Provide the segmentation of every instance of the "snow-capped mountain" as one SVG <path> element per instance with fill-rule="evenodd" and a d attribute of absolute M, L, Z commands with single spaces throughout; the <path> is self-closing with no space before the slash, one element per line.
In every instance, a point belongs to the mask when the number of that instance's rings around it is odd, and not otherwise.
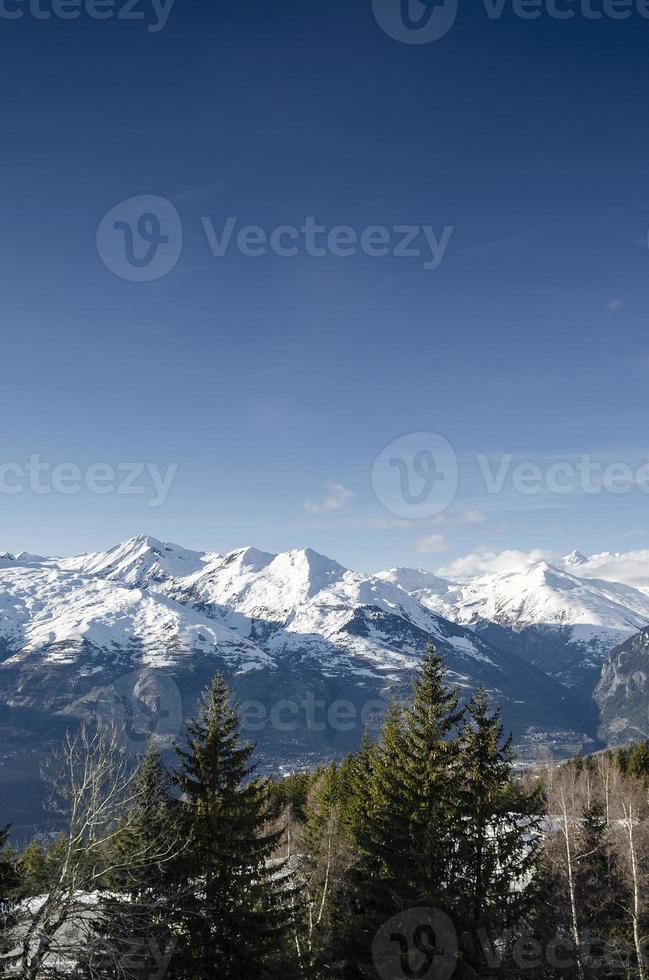
<path fill-rule="evenodd" d="M 137 650 L 136 666 L 176 669 L 180 657 L 213 657 L 236 675 L 253 670 L 278 671 L 288 663 L 329 675 L 368 678 L 393 682 L 416 664 L 431 639 L 446 653 L 453 679 L 469 689 L 483 681 L 506 699 L 513 677 L 506 681 L 502 654 L 470 630 L 442 618 L 404 590 L 380 578 L 359 574 L 308 548 L 271 556 L 248 546 L 225 555 L 195 552 L 142 535 L 102 553 L 62 559 L 50 558 L 22 564 L 17 558 L 0 571 L 0 638 L 7 651 L 1 667 L 0 679 L 16 666 L 37 656 L 39 663 L 74 666 L 80 675 L 95 675 L 116 663 L 126 664 L 128 651 Z M 523 669 L 523 663 L 506 658 L 510 672 Z"/>
<path fill-rule="evenodd" d="M 391 581 L 405 589 L 427 607 L 457 622 L 470 626 L 480 635 L 499 646 L 515 650 L 565 684 L 590 692 L 596 684 L 603 664 L 613 649 L 649 622 L 649 596 L 630 585 L 580 575 L 581 569 L 590 561 L 577 551 L 552 564 L 547 561 L 526 562 L 513 571 L 479 576 L 465 582 L 451 582 L 421 570 L 396 569 L 378 574 L 382 580 Z"/>
<path fill-rule="evenodd" d="M 592 736 L 597 721 L 565 688 L 511 649 L 500 648 L 482 634 L 444 616 L 402 586 L 406 581 L 361 574 L 307 548 L 274 555 L 248 547 L 222 555 L 189 550 L 142 535 L 102 553 L 66 558 L 6 555 L 0 562 L 0 723 L 7 762 L 0 775 L 19 769 L 14 758 L 39 757 L 67 725 L 80 718 L 94 719 L 108 705 L 118 705 L 133 730 L 133 716 L 144 718 L 145 734 L 178 736 L 183 716 L 192 712 L 201 689 L 217 669 L 226 675 L 240 703 L 253 706 L 255 721 L 248 730 L 268 764 L 293 764 L 343 753 L 355 745 L 364 727 L 382 713 L 388 698 L 408 694 L 413 671 L 431 640 L 445 656 L 451 681 L 468 697 L 480 683 L 503 708 L 505 722 L 526 751 L 553 732 L 570 751 Z M 445 587 L 427 577 L 426 596 Z"/>
<path fill-rule="evenodd" d="M 106 552 L 83 555 L 71 558 L 55 560 L 58 567 L 86 575 L 98 576 L 130 585 L 146 585 L 164 582 L 176 577 L 183 577 L 202 567 L 204 553 L 191 551 L 169 543 L 163 543 L 147 535 L 142 534 L 120 544 Z"/>

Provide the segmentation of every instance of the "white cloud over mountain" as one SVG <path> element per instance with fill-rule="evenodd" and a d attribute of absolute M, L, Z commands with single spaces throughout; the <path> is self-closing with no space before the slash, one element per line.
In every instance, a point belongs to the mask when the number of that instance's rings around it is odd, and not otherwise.
<path fill-rule="evenodd" d="M 313 514 L 322 514 L 341 509 L 354 498 L 354 493 L 350 490 L 339 483 L 335 482 L 330 482 L 326 488 L 327 492 L 323 499 L 318 502 L 308 501 L 303 504 L 304 509 Z"/>

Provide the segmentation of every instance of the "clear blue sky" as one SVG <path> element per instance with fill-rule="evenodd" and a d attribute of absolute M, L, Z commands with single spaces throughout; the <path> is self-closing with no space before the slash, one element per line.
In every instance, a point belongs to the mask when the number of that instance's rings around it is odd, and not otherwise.
<path fill-rule="evenodd" d="M 53 463 L 177 462 L 178 473 L 166 503 L 152 509 L 143 495 L 0 493 L 0 548 L 67 553 L 104 547 L 142 530 L 193 547 L 223 550 L 247 543 L 272 551 L 309 545 L 358 568 L 421 564 L 432 567 L 480 546 L 594 551 L 649 546 L 649 494 L 487 495 L 477 475 L 475 454 L 511 453 L 518 459 L 546 462 L 588 453 L 638 466 L 648 457 L 649 353 L 649 21 L 520 20 L 510 13 L 491 23 L 480 3 L 464 3 L 449 35 L 431 44 L 401 44 L 379 29 L 369 2 L 237 2 L 177 0 L 165 30 L 151 34 L 141 22 L 0 20 L 2 106 L 2 436 L 0 462 L 22 464 L 33 454 Z M 200 222 L 207 215 L 218 230 L 229 216 L 269 229 L 315 216 L 326 227 L 416 224 L 455 228 L 443 263 L 427 272 L 418 258 L 211 255 Z M 397 436 L 424 431 L 444 434 L 459 455 L 460 485 L 456 501 L 439 521 L 397 521 L 376 499 L 371 480 L 373 460 Z M 114 204 L 137 195 L 159 195 L 173 202 L 181 215 L 185 245 L 176 269 L 157 281 L 139 284 L 114 276 L 97 256 L 96 227 Z M 304 507 L 331 497 L 330 510 Z"/>

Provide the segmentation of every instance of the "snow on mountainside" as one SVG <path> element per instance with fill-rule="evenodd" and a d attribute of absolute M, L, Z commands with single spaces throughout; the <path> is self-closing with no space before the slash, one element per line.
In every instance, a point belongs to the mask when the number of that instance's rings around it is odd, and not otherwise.
<path fill-rule="evenodd" d="M 487 620 L 520 629 L 533 625 L 581 626 L 585 635 L 590 627 L 630 634 L 649 623 L 649 596 L 631 586 L 601 579 L 579 577 L 577 570 L 586 559 L 574 553 L 555 565 L 544 561 L 525 564 L 515 571 L 479 576 L 462 583 L 445 580 L 423 570 L 399 569 L 378 573 L 380 579 L 393 582 L 416 596 L 431 609 L 449 614 L 458 622 L 469 623 Z M 569 571 L 560 564 L 570 567 Z"/>
<path fill-rule="evenodd" d="M 421 655 L 427 637 L 436 639 L 463 662 L 471 659 L 491 663 L 483 642 L 461 628 L 458 635 L 413 597 L 389 583 L 348 570 L 335 561 L 308 549 L 273 555 L 248 547 L 223 555 L 193 552 L 140 535 L 105 553 L 58 561 L 57 567 L 96 579 L 135 585 L 155 595 L 198 610 L 233 633 L 261 646 L 272 657 L 295 657 L 322 670 L 363 674 L 414 665 Z M 391 628 L 385 629 L 384 619 L 390 619 Z"/>
<path fill-rule="evenodd" d="M 268 666 L 272 660 L 260 650 L 194 610 L 184 608 L 162 594 L 150 594 L 99 578 L 85 577 L 46 561 L 41 566 L 29 565 L 0 570 L 0 637 L 9 655 L 3 659 L 2 668 L 7 670 L 36 653 L 40 662 L 78 664 L 81 671 L 97 669 L 98 655 L 140 649 L 139 663 L 146 666 L 172 665 L 182 650 L 197 650 L 207 655 L 216 653 L 227 662 L 241 669 Z"/>
<path fill-rule="evenodd" d="M 465 582 L 451 582 L 422 571 L 400 569 L 378 574 L 383 578 L 393 581 L 413 594 L 427 607 L 457 622 L 472 626 L 478 633 L 497 645 L 514 649 L 564 683 L 592 690 L 606 657 L 619 644 L 649 623 L 649 596 L 631 585 L 592 577 L 582 577 L 582 569 L 589 567 L 592 560 L 576 552 L 552 564 L 546 561 L 525 562 L 513 571 L 478 576 Z"/>
<path fill-rule="evenodd" d="M 199 568 L 205 553 L 189 551 L 176 545 L 161 542 L 149 536 L 143 534 L 120 544 L 106 552 L 79 556 L 67 559 L 60 559 L 56 562 L 58 567 L 83 574 L 94 575 L 117 580 L 129 585 L 138 585 L 165 581 L 171 578 L 184 576 Z"/>
<path fill-rule="evenodd" d="M 617 553 L 605 552 L 589 556 L 580 566 L 578 573 L 581 578 L 593 578 L 624 583 L 631 586 L 649 596 L 649 550 L 640 550 L 624 553 Z"/>
<path fill-rule="evenodd" d="M 415 597 L 425 606 L 451 620 L 458 621 L 459 605 L 461 601 L 461 591 L 458 585 L 423 569 L 412 569 L 400 567 L 377 573 L 377 578 L 397 586 Z"/>
<path fill-rule="evenodd" d="M 475 628 L 474 613 L 462 609 L 469 586 L 446 582 L 427 573 L 397 570 L 377 576 L 357 573 L 308 548 L 272 555 L 248 546 L 225 555 L 192 551 L 141 534 L 104 552 L 67 558 L 46 558 L 25 554 L 0 557 L 0 740 L 11 765 L 0 768 L 0 783 L 13 793 L 12 772 L 21 783 L 72 720 L 96 718 L 101 706 L 118 705 L 128 733 L 143 719 L 138 744 L 150 737 L 178 738 L 184 717 L 194 712 L 199 693 L 217 669 L 225 674 L 240 704 L 253 704 L 255 725 L 243 731 L 257 743 L 264 766 L 303 765 L 346 753 L 357 745 L 366 724 L 375 724 L 390 698 L 409 696 L 413 671 L 432 640 L 445 657 L 449 679 L 466 698 L 481 684 L 502 708 L 505 727 L 513 732 L 522 755 L 534 756 L 538 745 L 553 741 L 564 755 L 591 744 L 597 725 L 592 703 L 585 704 L 509 643 Z M 331 720 L 331 712 L 342 703 L 346 715 L 341 723 Z M 471 626 L 451 621 L 464 615 Z M 23 789 L 16 790 L 18 800 L 26 800 Z"/>
<path fill-rule="evenodd" d="M 561 690 L 511 651 L 502 651 L 469 629 L 446 620 L 392 581 L 357 573 L 310 549 L 271 555 L 249 547 L 224 555 L 196 552 L 141 535 L 102 553 L 22 564 L 15 561 L 0 570 L 0 664 L 0 690 L 11 676 L 14 697 L 30 670 L 29 689 L 36 684 L 34 671 L 40 664 L 61 665 L 98 680 L 126 666 L 184 671 L 205 669 L 205 656 L 212 657 L 213 666 L 237 676 L 255 671 L 285 678 L 282 683 L 303 685 L 307 677 L 319 685 L 336 682 L 342 694 L 359 685 L 380 694 L 404 684 L 432 639 L 446 656 L 450 679 L 470 693 L 480 682 L 508 708 L 518 728 L 544 720 L 539 698 L 555 705 L 562 700 Z"/>
<path fill-rule="evenodd" d="M 586 634 L 592 628 L 632 633 L 649 622 L 649 598 L 637 590 L 622 584 L 593 579 L 580 579 L 577 575 L 545 562 L 538 562 L 528 567 L 502 575 L 487 576 L 467 584 L 462 590 L 461 617 L 464 622 L 479 619 L 493 621 L 519 629 L 531 625 L 546 624 L 579 627 L 578 632 Z"/>

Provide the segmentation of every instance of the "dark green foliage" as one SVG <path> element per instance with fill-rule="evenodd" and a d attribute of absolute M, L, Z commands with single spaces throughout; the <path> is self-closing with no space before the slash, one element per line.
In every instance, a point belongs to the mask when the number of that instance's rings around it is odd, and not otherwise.
<path fill-rule="evenodd" d="M 24 897 L 28 897 L 41 895 L 47 889 L 51 865 L 46 851 L 40 841 L 32 840 L 27 845 L 21 855 L 18 866 L 20 875 L 20 894 Z"/>
<path fill-rule="evenodd" d="M 503 961 L 508 960 L 508 947 L 503 937 L 509 935 L 509 946 L 530 924 L 535 912 L 537 896 L 535 876 L 539 854 L 540 815 L 543 809 L 539 791 L 527 791 L 513 778 L 513 758 L 511 739 L 505 739 L 499 712 L 490 713 L 485 691 L 480 689 L 470 703 L 461 738 L 460 824 L 457 830 L 457 841 L 455 886 L 450 905 L 456 926 L 462 938 L 463 963 L 480 976 L 494 975 L 475 936 L 487 936 L 491 947 L 498 942 L 499 954 Z"/>
<path fill-rule="evenodd" d="M 255 779 L 251 758 L 254 746 L 240 743 L 240 718 L 230 704 L 230 692 L 223 678 L 217 675 L 204 695 L 197 718 L 186 725 L 186 748 L 178 749 L 180 763 L 175 780 L 181 794 L 180 828 L 187 845 L 181 868 L 186 892 L 174 917 L 174 928 L 179 940 L 172 962 L 173 976 L 187 980 L 210 980 L 217 975 L 221 980 L 263 977 L 274 952 L 281 945 L 288 916 L 287 896 L 291 888 L 284 865 L 277 863 L 271 872 L 270 863 L 280 841 L 282 832 L 268 829 L 271 814 L 267 786 Z"/>
<path fill-rule="evenodd" d="M 385 951 L 377 943 L 400 944 L 389 980 L 414 975 L 437 977 L 438 935 L 427 927 L 412 936 L 412 915 L 428 909 L 447 918 L 454 941 L 438 975 L 459 980 L 578 977 L 591 980 L 638 976 L 630 911 L 627 857 L 620 847 L 617 796 L 649 779 L 649 743 L 574 760 L 528 778 L 515 775 L 511 742 L 481 689 L 464 709 L 447 685 L 443 661 L 430 649 L 416 678 L 411 704 L 392 704 L 376 745 L 366 734 L 358 751 L 340 761 L 282 779 L 256 779 L 252 746 L 241 742 L 239 717 L 225 681 L 218 675 L 205 693 L 196 720 L 189 721 L 176 772 L 167 772 L 158 753 L 149 752 L 140 766 L 128 809 L 92 866 L 103 868 L 96 942 L 78 954 L 72 976 L 153 980 L 235 980 L 386 980 Z M 0 833 L 0 907 L 9 936 L 17 897 L 42 894 L 61 855 L 60 840 L 47 850 L 33 841 L 16 860 Z M 577 910 L 583 969 L 555 964 L 571 953 L 571 904 L 566 875 L 566 844 L 554 810 L 543 825 L 542 778 L 548 787 L 564 786 L 568 798 L 572 888 Z M 638 841 L 649 840 L 649 824 L 639 830 Z"/>
<path fill-rule="evenodd" d="M 363 748 L 362 767 L 358 772 L 360 796 L 348 808 L 356 846 L 360 853 L 354 884 L 357 916 L 349 943 L 350 971 L 373 976 L 372 944 L 377 931 L 386 920 L 405 909 L 420 907 L 448 908 L 454 886 L 453 875 L 460 802 L 459 787 L 460 777 L 458 727 L 463 714 L 458 705 L 457 694 L 446 686 L 444 664 L 431 647 L 415 681 L 412 706 L 405 710 L 393 704 L 385 722 L 379 747 L 373 752 L 367 743 Z M 371 774 L 371 785 L 364 786 L 363 773 L 369 779 Z"/>
<path fill-rule="evenodd" d="M 649 781 L 649 743 L 644 741 L 636 744 L 631 750 L 629 754 L 626 769 L 627 774 L 631 776 L 635 776 Z"/>
<path fill-rule="evenodd" d="M 288 809 L 296 820 L 304 821 L 306 813 L 306 804 L 309 791 L 315 777 L 313 773 L 305 772 L 293 773 L 282 779 L 274 778 L 268 781 L 269 802 L 278 813 Z"/>

